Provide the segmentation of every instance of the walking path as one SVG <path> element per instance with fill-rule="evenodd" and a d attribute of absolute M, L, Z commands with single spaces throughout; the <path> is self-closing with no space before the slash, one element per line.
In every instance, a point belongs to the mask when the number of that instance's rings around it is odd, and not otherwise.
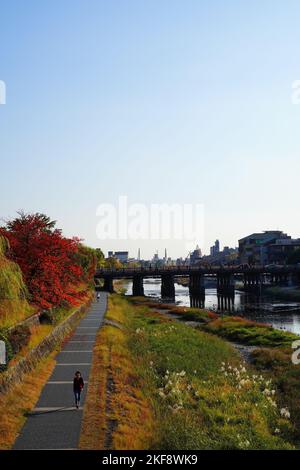
<path fill-rule="evenodd" d="M 82 404 L 84 403 L 92 359 L 92 353 L 96 335 L 103 322 L 107 304 L 107 294 L 102 292 L 99 302 L 94 302 L 88 313 L 81 321 L 68 341 L 56 357 L 57 362 L 52 374 L 43 389 L 35 409 L 29 415 L 14 445 L 14 449 L 78 449 L 82 417 Z M 73 386 L 72 386 L 75 370 L 80 370 L 84 379 L 85 385 L 79 410 L 74 407 Z"/>

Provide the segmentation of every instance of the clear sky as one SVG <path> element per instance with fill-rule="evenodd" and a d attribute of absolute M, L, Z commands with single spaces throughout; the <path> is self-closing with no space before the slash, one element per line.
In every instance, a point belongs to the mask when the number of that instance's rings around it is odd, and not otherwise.
<path fill-rule="evenodd" d="M 205 209 L 205 252 L 217 237 L 223 245 L 236 246 L 238 239 L 254 231 L 281 229 L 300 238 L 299 198 L 300 150 L 300 106 L 291 103 L 292 83 L 300 77 L 300 2 L 296 0 L 184 0 L 0 0 L 0 77 L 7 85 L 7 103 L 0 106 L 1 217 L 12 217 L 18 209 L 44 212 L 56 219 L 66 235 L 79 235 L 91 246 L 102 246 L 104 251 L 129 248 L 133 256 L 142 245 L 142 256 L 149 257 L 157 247 L 161 254 L 166 243 L 172 257 L 185 256 L 185 248 L 176 242 L 100 241 L 96 237 L 97 205 L 104 203 L 117 203 L 119 195 L 127 195 L 129 203 L 184 203 L 203 204 Z"/>

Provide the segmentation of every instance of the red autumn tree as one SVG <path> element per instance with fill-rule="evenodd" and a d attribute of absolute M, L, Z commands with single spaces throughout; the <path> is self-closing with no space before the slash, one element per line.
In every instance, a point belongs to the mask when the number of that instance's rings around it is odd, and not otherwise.
<path fill-rule="evenodd" d="M 63 303 L 75 304 L 80 296 L 76 286 L 83 278 L 84 274 L 78 256 L 80 240 L 75 238 L 71 239 L 63 237 L 61 230 L 55 228 L 55 222 L 50 220 L 45 214 L 26 214 L 21 212 L 17 218 L 6 223 L 6 227 L 0 230 L 8 239 L 10 243 L 10 257 L 19 264 L 29 291 L 31 295 L 32 302 L 43 309 L 61 306 Z"/>

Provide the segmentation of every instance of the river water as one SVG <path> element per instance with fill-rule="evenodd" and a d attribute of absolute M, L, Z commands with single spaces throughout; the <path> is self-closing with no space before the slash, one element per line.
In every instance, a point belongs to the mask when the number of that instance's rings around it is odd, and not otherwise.
<path fill-rule="evenodd" d="M 216 287 L 212 286 L 205 289 L 205 296 L 201 300 L 201 305 L 197 305 L 220 313 L 225 312 L 230 312 L 243 317 L 260 322 L 269 324 L 278 329 L 283 329 L 300 335 L 300 312 L 283 311 L 275 312 L 261 310 L 261 305 L 268 306 L 280 303 L 288 306 L 292 306 L 293 302 L 279 300 L 273 297 L 256 293 L 247 293 L 241 290 L 236 289 L 233 296 L 219 296 Z M 161 284 L 160 279 L 144 279 L 144 292 L 146 296 L 157 298 L 161 298 Z M 185 287 L 176 283 L 175 286 L 175 304 L 183 306 L 191 306 L 191 300 L 188 287 Z M 127 295 L 132 295 L 132 283 L 128 281 L 127 290 Z"/>

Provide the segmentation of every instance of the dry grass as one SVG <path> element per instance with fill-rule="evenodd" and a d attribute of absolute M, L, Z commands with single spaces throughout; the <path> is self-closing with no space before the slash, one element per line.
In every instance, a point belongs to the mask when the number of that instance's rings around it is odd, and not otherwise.
<path fill-rule="evenodd" d="M 129 351 L 127 344 L 127 336 L 123 331 L 110 327 L 110 334 L 114 341 L 111 345 L 111 369 L 114 386 L 114 392 L 111 398 L 111 406 L 110 419 L 113 419 L 117 425 L 112 437 L 112 448 L 119 450 L 136 450 L 149 448 L 153 432 L 153 420 L 151 407 L 148 401 L 141 391 L 141 377 L 138 376 L 134 366 L 134 361 Z"/>
<path fill-rule="evenodd" d="M 109 364 L 109 350 L 106 337 L 106 331 L 107 327 L 103 327 L 98 333 L 96 340 L 96 344 L 93 351 L 93 361 L 89 379 L 88 391 L 84 409 L 79 448 L 91 450 L 100 449 L 104 448 L 106 428 L 106 417 L 105 413 L 106 405 L 106 387 Z"/>
<path fill-rule="evenodd" d="M 30 333 L 31 335 L 28 344 L 21 349 L 18 354 L 17 354 L 11 359 L 9 363 L 9 367 L 16 365 L 21 358 L 25 357 L 30 351 L 36 347 L 50 334 L 53 329 L 53 325 L 34 325 L 30 327 Z"/>
<path fill-rule="evenodd" d="M 151 406 L 148 400 L 141 391 L 141 379 L 137 374 L 134 367 L 134 362 L 127 344 L 129 335 L 126 331 L 110 325 L 105 325 L 98 334 L 93 358 L 93 362 L 84 414 L 80 443 L 80 449 L 102 449 L 109 448 L 119 450 L 135 450 L 149 448 L 153 436 L 154 424 Z M 113 304 L 110 298 L 107 316 L 108 319 L 124 326 L 126 322 L 126 313 L 121 305 Z"/>
<path fill-rule="evenodd" d="M 25 320 L 31 316 L 35 314 L 37 309 L 30 305 L 28 303 L 26 300 L 16 298 L 12 300 L 2 299 L 0 301 L 0 328 L 9 328 Z"/>
<path fill-rule="evenodd" d="M 21 429 L 26 419 L 26 413 L 32 409 L 38 400 L 42 389 L 49 377 L 55 365 L 54 357 L 55 351 L 45 360 L 41 361 L 36 369 L 32 372 L 26 374 L 22 382 L 13 387 L 8 393 L 0 397 L 0 408 L 1 412 L 0 427 L 0 449 L 10 449 L 13 445 L 17 436 Z"/>

